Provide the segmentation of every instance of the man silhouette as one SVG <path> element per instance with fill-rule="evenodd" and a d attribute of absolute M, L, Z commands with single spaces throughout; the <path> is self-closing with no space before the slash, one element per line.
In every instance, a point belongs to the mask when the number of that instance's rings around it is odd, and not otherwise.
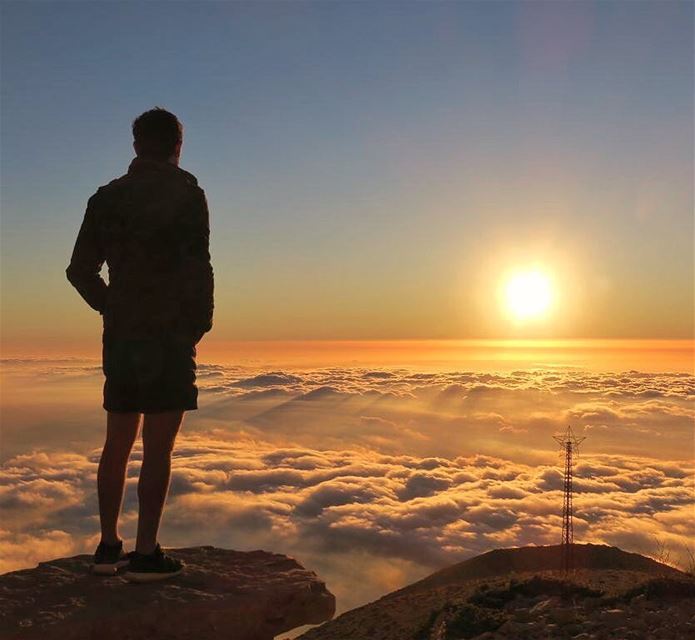
<path fill-rule="evenodd" d="M 178 166 L 183 138 L 183 127 L 175 115 L 157 106 L 134 120 L 132 128 L 136 155 L 124 175 L 99 188 L 89 200 L 66 275 L 85 301 L 103 316 L 103 407 L 107 412 L 107 434 L 98 469 L 98 494 L 102 537 L 94 555 L 93 572 L 112 574 L 121 566 L 130 565 L 124 576 L 131 581 L 149 581 L 175 576 L 183 570 L 182 562 L 165 554 L 156 538 L 169 486 L 172 449 L 186 410 L 197 410 L 196 343 L 212 328 L 214 280 L 209 251 L 209 214 L 205 195 L 194 176 Z M 117 530 L 128 460 L 142 418 L 143 460 L 138 484 L 139 516 L 135 551 L 126 554 Z M 105 260 L 108 266 L 108 286 L 99 273 Z"/>

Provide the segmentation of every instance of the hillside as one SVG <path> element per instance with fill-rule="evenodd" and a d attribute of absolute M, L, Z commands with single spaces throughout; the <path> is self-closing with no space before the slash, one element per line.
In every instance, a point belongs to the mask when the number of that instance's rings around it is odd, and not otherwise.
<path fill-rule="evenodd" d="M 533 639 L 572 638 L 583 640 L 608 638 L 677 640 L 695 637 L 695 579 L 675 569 L 640 555 L 601 545 L 575 545 L 576 571 L 567 578 L 559 570 L 560 547 L 556 546 L 495 550 L 438 571 L 423 579 L 369 604 L 345 613 L 336 619 L 302 634 L 302 640 L 458 640 L 471 637 L 481 640 L 528 638 Z"/>
<path fill-rule="evenodd" d="M 555 545 L 502 549 L 496 549 L 438 571 L 423 579 L 389 595 L 390 596 L 478 579 L 515 573 L 525 573 L 557 570 L 560 566 L 560 546 Z M 586 545 L 574 545 L 574 559 L 576 568 L 588 570 L 622 570 L 650 574 L 667 575 L 678 575 L 682 573 L 676 569 L 635 553 L 626 552 L 618 548 L 604 545 L 584 544 Z"/>

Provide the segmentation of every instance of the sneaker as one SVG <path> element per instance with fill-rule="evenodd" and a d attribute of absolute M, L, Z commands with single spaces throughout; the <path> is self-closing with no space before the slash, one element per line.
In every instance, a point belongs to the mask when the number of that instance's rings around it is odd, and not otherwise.
<path fill-rule="evenodd" d="M 122 576 L 132 582 L 151 582 L 166 579 L 178 575 L 183 572 L 185 565 L 183 562 L 164 553 L 161 548 L 159 543 L 157 543 L 154 551 L 149 554 L 142 554 L 136 551 L 132 552 L 130 557 L 129 568 Z"/>
<path fill-rule="evenodd" d="M 126 553 L 123 549 L 123 542 L 121 539 L 117 545 L 107 545 L 101 540 L 94 554 L 93 561 L 90 567 L 92 573 L 103 575 L 115 575 L 119 568 L 129 564 L 131 552 Z"/>

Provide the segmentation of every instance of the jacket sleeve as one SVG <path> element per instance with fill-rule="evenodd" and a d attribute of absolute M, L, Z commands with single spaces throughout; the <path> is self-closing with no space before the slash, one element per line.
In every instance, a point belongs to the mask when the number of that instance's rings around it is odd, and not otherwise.
<path fill-rule="evenodd" d="M 211 330 L 213 323 L 214 299 L 214 274 L 209 251 L 209 239 L 210 233 L 208 204 L 204 191 L 200 188 L 196 188 L 192 210 L 191 233 L 188 244 L 188 250 L 184 277 L 188 287 L 189 312 L 194 330 L 201 335 Z"/>
<path fill-rule="evenodd" d="M 93 194 L 88 201 L 87 208 L 75 244 L 70 263 L 66 270 L 66 276 L 69 281 L 92 308 L 103 314 L 105 306 L 108 286 L 100 275 L 100 271 L 105 259 L 105 253 L 100 238 L 98 226 L 97 194 Z"/>

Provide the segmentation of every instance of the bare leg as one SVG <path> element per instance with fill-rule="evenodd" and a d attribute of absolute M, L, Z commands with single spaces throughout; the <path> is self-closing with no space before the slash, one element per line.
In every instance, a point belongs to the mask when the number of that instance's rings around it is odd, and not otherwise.
<path fill-rule="evenodd" d="M 171 461 L 171 455 L 176 437 L 183 420 L 183 411 L 171 411 L 158 413 L 145 414 L 143 428 L 143 460 L 138 484 L 139 516 L 136 545 L 136 551 L 145 554 L 151 553 L 155 549 L 162 512 L 169 488 Z"/>
<path fill-rule="evenodd" d="M 118 543 L 118 518 L 121 508 L 123 497 L 128 459 L 139 428 L 141 413 L 129 413 L 107 412 L 107 431 L 106 440 L 99 463 L 97 478 L 102 541 L 112 545 Z"/>

